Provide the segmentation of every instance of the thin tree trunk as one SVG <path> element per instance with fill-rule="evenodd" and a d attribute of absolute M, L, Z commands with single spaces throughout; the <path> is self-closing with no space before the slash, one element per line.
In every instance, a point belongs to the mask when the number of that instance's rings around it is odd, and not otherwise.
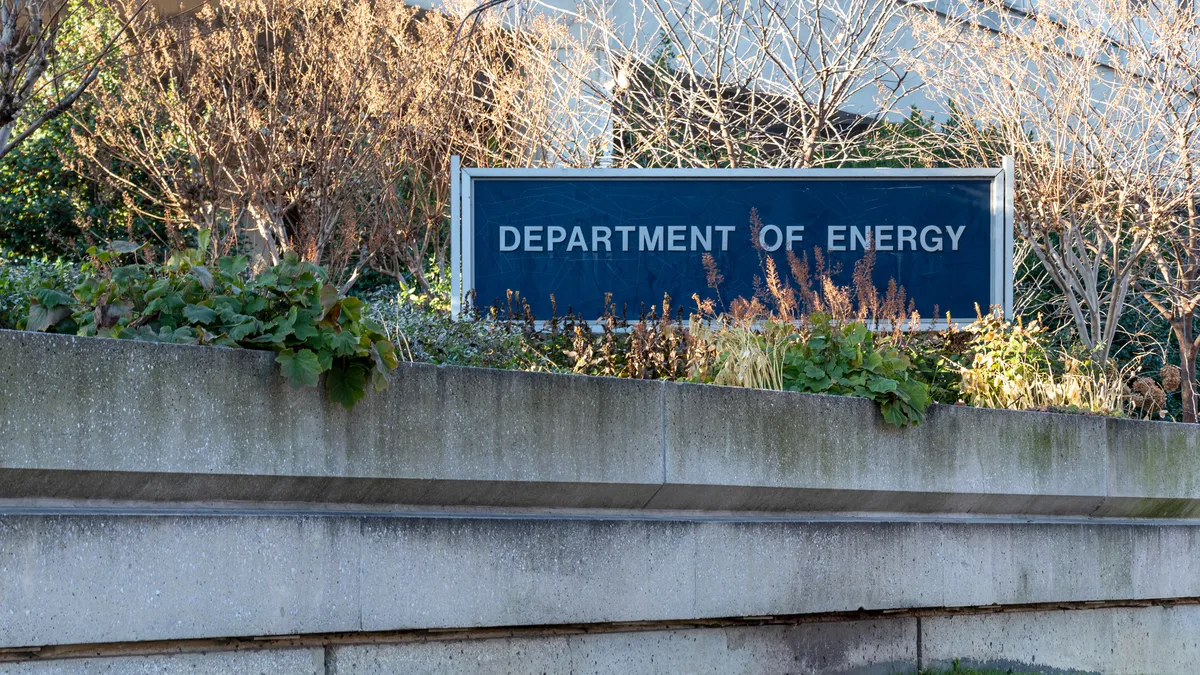
<path fill-rule="evenodd" d="M 1172 330 L 1180 349 L 1180 366 L 1182 373 L 1181 380 L 1182 421 L 1188 423 L 1197 423 L 1196 376 L 1196 356 L 1197 349 L 1192 337 L 1192 315 L 1171 319 Z"/>

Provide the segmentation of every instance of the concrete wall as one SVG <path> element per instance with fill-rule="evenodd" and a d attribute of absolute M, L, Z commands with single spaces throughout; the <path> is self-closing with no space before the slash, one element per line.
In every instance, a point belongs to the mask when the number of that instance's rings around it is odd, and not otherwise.
<path fill-rule="evenodd" d="M 1106 673 L 1110 675 L 1193 673 L 1200 658 L 1200 606 L 1112 608 L 1083 611 L 1048 611 L 772 625 L 544 635 L 482 639 L 430 639 L 404 642 L 334 643 L 322 647 L 108 657 L 0 663 L 0 675 L 172 675 L 179 673 L 198 675 L 431 675 L 447 673 L 613 675 L 684 673 L 691 675 L 888 675 L 917 672 L 918 668 L 949 670 L 957 659 L 965 666 L 1025 673 Z"/>
<path fill-rule="evenodd" d="M 369 394 L 352 413 L 328 403 L 321 389 L 292 390 L 280 376 L 271 354 L 0 331 L 0 498 L 359 503 L 464 506 L 718 511 L 967 513 L 1191 519 L 1200 513 L 1200 434 L 1194 426 L 934 405 L 925 424 L 903 431 L 884 424 L 873 403 L 860 399 L 706 386 L 405 364 L 394 374 L 387 392 Z"/>
<path fill-rule="evenodd" d="M 1187 526 L 984 523 L 670 521 L 545 518 L 475 518 L 240 516 L 79 516 L 8 516 L 0 522 L 0 648 L 39 645 L 420 629 L 661 621 L 850 611 L 1200 597 L 1200 528 Z"/>
<path fill-rule="evenodd" d="M 693 385 L 406 365 L 351 413 L 327 402 L 320 389 L 292 390 L 280 376 L 270 354 L 0 331 L 0 673 L 110 673 L 691 672 L 910 672 L 918 666 L 967 662 L 1108 672 L 1191 673 L 1196 663 L 1200 566 L 1199 427 L 939 406 L 916 429 L 891 429 L 867 400 Z M 501 631 L 497 639 L 411 639 L 445 631 Z M 1071 612 L 984 612 L 1034 607 L 1071 607 Z"/>

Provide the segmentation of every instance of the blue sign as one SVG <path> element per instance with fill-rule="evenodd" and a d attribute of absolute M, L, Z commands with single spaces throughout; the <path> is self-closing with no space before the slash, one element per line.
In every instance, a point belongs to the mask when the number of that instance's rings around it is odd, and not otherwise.
<path fill-rule="evenodd" d="M 504 301 L 510 289 L 525 297 L 537 319 L 550 318 L 552 295 L 560 316 L 570 309 L 588 320 L 602 316 L 606 293 L 633 318 L 670 295 L 674 306 L 693 307 L 692 294 L 726 303 L 755 294 L 754 280 L 763 276 L 763 256 L 773 256 L 781 272 L 789 270 L 787 252 L 812 260 L 817 250 L 839 271 L 835 279 L 848 287 L 855 266 L 873 242 L 876 257 L 873 279 L 882 292 L 893 278 L 914 302 L 922 317 L 975 317 L 975 306 L 1011 305 L 1011 239 L 1003 170 L 826 170 L 810 171 L 664 170 L 489 170 L 465 169 L 458 190 L 461 200 L 454 256 L 461 265 L 460 296 L 473 289 L 475 305 L 482 309 Z M 710 254 L 724 280 L 717 291 L 710 287 L 703 256 Z"/>

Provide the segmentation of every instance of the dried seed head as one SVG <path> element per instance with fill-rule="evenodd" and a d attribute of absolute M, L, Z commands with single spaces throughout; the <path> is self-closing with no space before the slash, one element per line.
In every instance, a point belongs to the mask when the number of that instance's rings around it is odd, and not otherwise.
<path fill-rule="evenodd" d="M 1148 377 L 1141 377 L 1134 381 L 1133 390 L 1136 392 L 1143 395 L 1147 394 L 1151 387 L 1155 385 L 1154 381 Z"/>
<path fill-rule="evenodd" d="M 1158 384 L 1148 377 L 1137 378 L 1132 389 L 1139 394 L 1134 396 L 1134 402 L 1137 407 L 1151 413 L 1164 409 L 1166 404 L 1166 393 Z"/>
<path fill-rule="evenodd" d="M 1181 383 L 1181 372 L 1178 366 L 1167 364 L 1162 367 L 1159 372 L 1159 376 L 1164 390 L 1169 392 L 1173 392 L 1179 390 Z"/>

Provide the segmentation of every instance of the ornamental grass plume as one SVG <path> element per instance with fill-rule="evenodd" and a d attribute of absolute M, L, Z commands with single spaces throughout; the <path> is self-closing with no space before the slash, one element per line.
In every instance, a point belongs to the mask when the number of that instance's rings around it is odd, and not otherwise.
<path fill-rule="evenodd" d="M 689 331 L 696 342 L 704 346 L 714 357 L 704 363 L 705 368 L 694 373 L 695 379 L 721 385 L 780 390 L 784 389 L 783 370 L 788 347 L 799 337 L 792 324 L 765 323 L 761 329 L 756 329 L 752 323 L 724 317 L 716 318 L 709 322 L 704 321 L 702 316 L 697 314 L 689 321 Z"/>

